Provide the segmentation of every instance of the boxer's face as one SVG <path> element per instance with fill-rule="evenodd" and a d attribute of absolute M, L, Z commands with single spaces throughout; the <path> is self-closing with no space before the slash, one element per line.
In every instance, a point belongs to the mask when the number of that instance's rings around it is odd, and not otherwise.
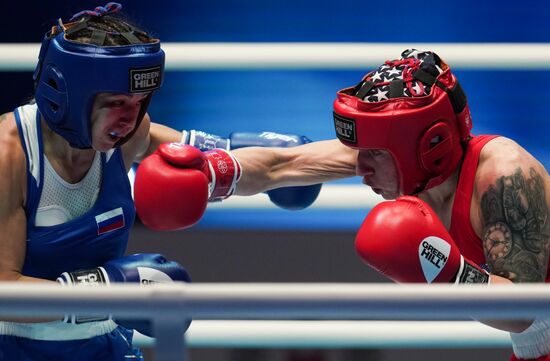
<path fill-rule="evenodd" d="M 396 199 L 399 195 L 399 179 L 394 159 L 388 151 L 384 150 L 359 150 L 356 169 L 358 175 L 363 177 L 363 183 L 371 187 L 374 192 L 381 195 L 385 199 Z"/>
<path fill-rule="evenodd" d="M 95 97 L 91 117 L 92 131 L 92 146 L 95 150 L 102 151 L 106 151 L 112 148 L 118 141 L 126 136 L 135 128 L 138 115 L 141 109 L 142 103 L 146 98 L 149 93 L 127 94 L 101 93 Z"/>

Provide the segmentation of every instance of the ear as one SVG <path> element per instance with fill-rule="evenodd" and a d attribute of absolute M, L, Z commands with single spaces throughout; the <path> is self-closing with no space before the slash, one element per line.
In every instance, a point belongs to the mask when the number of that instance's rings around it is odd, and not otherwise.
<path fill-rule="evenodd" d="M 441 121 L 432 125 L 422 136 L 419 142 L 419 159 L 422 166 L 425 170 L 431 173 L 442 173 L 453 159 L 453 152 L 455 148 L 452 143 L 460 141 L 459 140 L 456 133 L 446 122 Z"/>
<path fill-rule="evenodd" d="M 59 124 L 63 118 L 67 107 L 67 88 L 65 80 L 61 71 L 53 64 L 49 64 L 41 73 L 37 83 L 35 94 L 36 101 L 41 111 L 52 123 Z"/>

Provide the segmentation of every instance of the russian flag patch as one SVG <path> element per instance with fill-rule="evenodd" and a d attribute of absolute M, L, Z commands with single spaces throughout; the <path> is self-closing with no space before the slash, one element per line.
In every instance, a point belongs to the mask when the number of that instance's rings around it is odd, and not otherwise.
<path fill-rule="evenodd" d="M 99 235 L 125 227 L 125 222 L 123 210 L 120 206 L 119 208 L 114 209 L 96 216 L 95 217 L 97 225 L 97 234 Z"/>

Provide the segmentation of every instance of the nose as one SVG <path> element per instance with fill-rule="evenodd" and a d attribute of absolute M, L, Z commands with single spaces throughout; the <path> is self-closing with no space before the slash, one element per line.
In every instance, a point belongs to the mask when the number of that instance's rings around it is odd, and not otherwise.
<path fill-rule="evenodd" d="M 356 173 L 358 176 L 367 177 L 374 175 L 374 169 L 371 167 L 361 165 L 358 163 L 356 167 Z"/>
<path fill-rule="evenodd" d="M 368 155 L 367 151 L 360 150 L 358 153 L 356 165 L 356 174 L 360 176 L 371 176 L 375 173 L 372 165 L 370 165 L 370 158 Z"/>
<path fill-rule="evenodd" d="M 141 108 L 136 106 L 137 107 L 128 107 L 122 112 L 121 112 L 119 121 L 120 123 L 125 125 L 129 124 L 133 124 L 137 119 L 137 117 Z"/>
<path fill-rule="evenodd" d="M 125 134 L 131 131 L 135 127 L 137 119 L 137 115 L 132 113 L 128 113 L 121 116 L 116 123 L 115 128 L 118 133 Z"/>
<path fill-rule="evenodd" d="M 356 173 L 357 175 L 365 178 L 369 178 L 373 176 L 375 173 L 374 168 L 360 164 L 358 163 L 356 167 Z"/>
<path fill-rule="evenodd" d="M 134 114 L 126 114 L 126 115 L 120 118 L 119 117 L 118 124 L 121 128 L 124 128 L 129 127 L 133 125 L 136 119 L 133 119 L 135 118 L 131 116 Z"/>

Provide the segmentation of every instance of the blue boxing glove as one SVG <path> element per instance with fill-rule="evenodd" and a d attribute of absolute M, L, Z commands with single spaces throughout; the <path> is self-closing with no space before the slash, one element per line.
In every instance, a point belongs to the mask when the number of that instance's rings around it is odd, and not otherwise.
<path fill-rule="evenodd" d="M 230 147 L 230 139 L 226 138 L 200 131 L 194 130 L 187 131 L 183 129 L 181 143 L 184 144 L 190 145 L 203 151 L 207 151 L 219 148 L 229 151 L 233 148 Z"/>
<path fill-rule="evenodd" d="M 71 271 L 73 272 L 65 272 L 57 278 L 57 281 L 64 285 L 75 286 L 95 286 L 108 285 L 111 283 L 139 283 L 145 285 L 152 283 L 171 283 L 175 281 L 187 282 L 191 282 L 189 275 L 185 269 L 175 261 L 168 261 L 165 257 L 159 254 L 134 254 L 109 261 L 102 266 L 94 269 Z M 115 319 L 117 323 L 129 329 L 134 329 L 145 335 L 153 337 L 154 335 L 151 320 L 127 319 Z M 71 315 L 65 317 L 65 322 L 76 323 L 80 323 L 104 320 L 109 317 L 101 317 L 103 318 Z M 185 330 L 188 328 L 191 321 L 189 320 L 185 326 Z"/>
<path fill-rule="evenodd" d="M 235 132 L 230 134 L 229 138 L 223 138 L 216 135 L 206 133 L 201 131 L 192 130 L 190 131 L 183 131 L 182 142 L 193 146 L 202 150 L 211 150 L 215 148 L 222 148 L 229 151 L 235 149 L 254 146 L 263 147 L 293 147 L 309 143 L 312 141 L 304 136 L 280 134 L 271 132 L 263 132 L 259 133 L 249 132 Z M 320 183 L 315 185 L 284 187 L 270 190 L 266 192 L 273 203 L 281 208 L 292 210 L 300 210 L 308 207 L 315 201 L 323 185 Z"/>

